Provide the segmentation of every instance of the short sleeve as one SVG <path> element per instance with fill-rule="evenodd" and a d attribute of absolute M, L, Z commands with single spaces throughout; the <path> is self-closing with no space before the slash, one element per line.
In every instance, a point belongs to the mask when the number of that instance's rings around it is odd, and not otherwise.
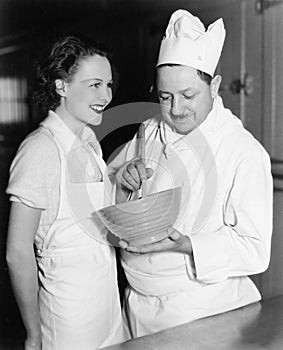
<path fill-rule="evenodd" d="M 56 182 L 56 177 L 58 177 L 58 172 L 60 168 L 60 162 L 57 148 L 53 140 L 42 132 L 38 132 L 27 137 L 20 146 L 10 168 L 10 177 L 8 186 L 6 190 L 7 194 L 11 195 L 10 200 L 21 202 L 31 207 L 39 209 L 46 209 L 49 204 L 49 195 L 50 191 Z"/>

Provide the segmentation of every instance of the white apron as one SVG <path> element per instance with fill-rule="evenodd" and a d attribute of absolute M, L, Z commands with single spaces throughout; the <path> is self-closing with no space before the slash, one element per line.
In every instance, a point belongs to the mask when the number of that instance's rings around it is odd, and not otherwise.
<path fill-rule="evenodd" d="M 42 330 L 42 350 L 89 350 L 111 345 L 125 340 L 122 322 L 117 281 L 115 252 L 113 248 L 90 237 L 73 216 L 68 197 L 72 197 L 72 191 L 83 208 L 83 199 L 79 196 L 85 189 L 86 184 L 71 183 L 65 173 L 67 158 L 60 144 L 60 139 L 56 137 L 56 128 L 43 124 L 51 133 L 59 151 L 61 167 L 60 200 L 57 216 L 44 240 L 42 246 L 36 247 L 40 283 L 39 296 Z M 104 206 L 104 182 L 87 183 L 87 191 L 93 195 L 96 210 Z M 92 151 L 103 175 L 105 171 L 105 162 Z M 96 238 L 103 228 L 98 223 Z M 91 214 L 86 212 L 86 218 Z M 92 230 L 96 226 L 92 224 Z M 66 181 L 68 185 L 66 192 Z"/>

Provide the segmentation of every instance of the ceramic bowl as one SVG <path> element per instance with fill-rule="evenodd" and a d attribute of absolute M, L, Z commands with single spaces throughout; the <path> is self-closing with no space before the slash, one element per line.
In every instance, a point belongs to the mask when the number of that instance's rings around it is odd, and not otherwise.
<path fill-rule="evenodd" d="M 136 246 L 156 242 L 168 236 L 168 229 L 172 227 L 178 217 L 181 201 L 181 187 L 178 187 L 151 194 L 143 198 L 114 205 L 100 209 L 97 213 L 104 224 L 115 236 L 128 242 L 129 245 Z"/>

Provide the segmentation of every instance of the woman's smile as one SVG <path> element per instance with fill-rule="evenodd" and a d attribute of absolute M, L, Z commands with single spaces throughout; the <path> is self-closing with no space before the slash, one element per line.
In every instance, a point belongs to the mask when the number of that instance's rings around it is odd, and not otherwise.
<path fill-rule="evenodd" d="M 90 107 L 95 113 L 102 114 L 106 105 L 98 105 L 94 104 L 96 105 L 90 105 Z"/>

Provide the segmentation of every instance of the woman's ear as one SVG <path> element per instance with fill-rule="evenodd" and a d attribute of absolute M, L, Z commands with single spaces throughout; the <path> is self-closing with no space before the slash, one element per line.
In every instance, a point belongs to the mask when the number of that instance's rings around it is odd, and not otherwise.
<path fill-rule="evenodd" d="M 56 87 L 56 91 L 61 97 L 65 97 L 66 96 L 66 92 L 65 89 L 66 91 L 65 81 L 61 79 L 56 79 L 55 82 Z"/>
<path fill-rule="evenodd" d="M 217 75 L 212 79 L 210 87 L 211 93 L 212 98 L 215 99 L 217 97 L 221 81 L 222 81 L 222 79 L 220 75 Z"/>

